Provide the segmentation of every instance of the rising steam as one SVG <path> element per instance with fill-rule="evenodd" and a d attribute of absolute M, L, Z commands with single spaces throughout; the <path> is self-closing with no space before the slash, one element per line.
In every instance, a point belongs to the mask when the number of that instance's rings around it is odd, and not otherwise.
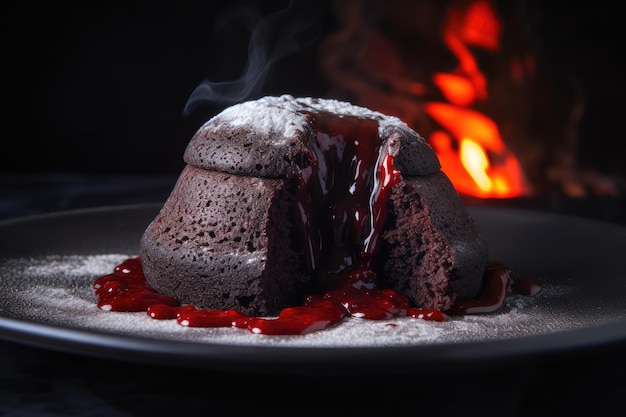
<path fill-rule="evenodd" d="M 245 24 L 251 34 L 248 50 L 248 59 L 240 77 L 232 81 L 216 82 L 205 80 L 197 86 L 190 96 L 184 108 L 183 115 L 187 116 L 200 106 L 214 104 L 220 105 L 240 102 L 258 93 L 262 87 L 272 64 L 281 58 L 309 46 L 319 37 L 321 30 L 319 19 L 323 5 L 312 1 L 296 1 L 292 0 L 286 8 L 268 16 L 261 16 L 257 11 L 250 8 L 229 8 L 220 18 L 219 25 L 228 25 L 237 20 Z"/>

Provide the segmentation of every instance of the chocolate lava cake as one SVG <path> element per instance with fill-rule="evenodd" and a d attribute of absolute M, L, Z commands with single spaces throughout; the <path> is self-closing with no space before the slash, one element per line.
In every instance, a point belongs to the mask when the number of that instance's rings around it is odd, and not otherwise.
<path fill-rule="evenodd" d="M 405 294 L 417 308 L 449 309 L 456 300 L 474 297 L 480 291 L 487 258 L 487 246 L 446 175 L 440 169 L 438 158 L 423 138 L 399 119 L 347 103 L 329 99 L 282 97 L 265 97 L 231 106 L 206 122 L 191 139 L 184 154 L 186 165 L 163 208 L 147 228 L 140 242 L 140 255 L 147 282 L 160 293 L 178 298 L 183 303 L 209 309 L 233 309 L 249 315 L 273 316 L 286 307 L 301 304 L 305 296 L 337 287 L 349 277 L 355 285 L 391 288 Z"/>

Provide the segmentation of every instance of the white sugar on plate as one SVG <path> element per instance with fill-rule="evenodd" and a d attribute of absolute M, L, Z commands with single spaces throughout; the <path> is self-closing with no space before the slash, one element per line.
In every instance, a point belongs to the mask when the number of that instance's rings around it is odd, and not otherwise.
<path fill-rule="evenodd" d="M 207 329 L 203 328 L 188 328 L 177 324 L 175 320 L 153 320 L 145 313 L 107 312 L 99 309 L 92 285 L 95 279 L 112 272 L 114 267 L 134 254 L 106 254 L 89 256 L 52 256 L 40 258 L 0 260 L 0 279 L 3 295 L 0 299 L 0 317 L 8 317 L 76 329 L 81 329 L 121 335 L 149 337 L 158 339 L 226 345 L 308 347 L 383 347 L 487 341 L 543 334 L 586 326 L 599 318 L 552 307 L 563 303 L 557 300 L 568 297 L 570 289 L 565 286 L 545 286 L 538 295 L 531 297 L 510 295 L 503 310 L 497 314 L 450 317 L 448 321 L 440 322 L 409 318 L 396 318 L 385 320 L 347 319 L 335 327 L 301 336 L 278 336 L 256 335 L 246 330 L 230 328 Z"/>

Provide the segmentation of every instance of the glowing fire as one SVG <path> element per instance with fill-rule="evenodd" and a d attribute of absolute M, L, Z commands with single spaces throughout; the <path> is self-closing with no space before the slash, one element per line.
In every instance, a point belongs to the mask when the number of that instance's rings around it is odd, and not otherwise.
<path fill-rule="evenodd" d="M 432 80 L 448 102 L 430 102 L 425 105 L 426 113 L 442 128 L 432 132 L 428 139 L 440 159 L 443 171 L 449 176 L 455 187 L 461 193 L 480 197 L 505 198 L 523 195 L 528 193 L 523 172 L 515 155 L 505 146 L 496 123 L 485 115 L 470 108 L 476 101 L 484 101 L 488 98 L 486 76 L 480 70 L 476 61 L 469 48 L 469 45 L 494 52 L 499 50 L 501 25 L 489 0 L 477 0 L 465 8 L 454 8 L 449 11 L 443 30 L 443 39 L 450 50 L 458 58 L 459 64 L 453 73 L 437 73 L 432 76 Z"/>
<path fill-rule="evenodd" d="M 445 130 L 436 130 L 429 136 L 429 141 L 439 158 L 444 172 L 448 175 L 459 192 L 480 197 L 507 198 L 526 194 L 524 175 L 517 159 L 505 146 L 500 136 L 498 128 L 494 122 L 485 115 L 474 110 L 445 103 L 436 103 L 432 102 L 425 105 L 426 112 Z M 458 146 L 454 147 L 454 137 Z"/>

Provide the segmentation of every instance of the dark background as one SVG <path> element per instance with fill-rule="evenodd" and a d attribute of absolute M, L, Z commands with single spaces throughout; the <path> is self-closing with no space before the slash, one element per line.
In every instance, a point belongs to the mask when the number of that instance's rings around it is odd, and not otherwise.
<path fill-rule="evenodd" d="M 59 5 L 47 2 L 15 2 L 3 17 L 4 38 L 5 85 L 9 89 L 3 100 L 3 112 L 7 118 L 5 143 L 11 150 L 2 152 L 1 169 L 11 171 L 49 171 L 106 173 L 177 174 L 182 166 L 182 153 L 190 137 L 203 121 L 229 103 L 202 106 L 186 118 L 182 113 L 185 105 L 195 87 L 206 79 L 216 82 L 239 79 L 247 59 L 249 29 L 237 19 L 221 30 L 217 28 L 226 9 L 257 10 L 260 16 L 271 15 L 287 7 L 287 1 L 253 2 L 158 2 L 133 0 L 123 2 L 113 1 L 97 5 L 87 2 Z M 317 95 L 322 91 L 316 71 L 314 46 L 295 52 L 273 66 L 262 93 Z M 320 1 L 320 14 L 326 13 L 327 2 Z"/>
<path fill-rule="evenodd" d="M 197 108 L 187 117 L 182 114 L 185 105 L 196 86 L 204 80 L 215 82 L 235 80 L 240 77 L 247 60 L 249 32 L 241 21 L 235 20 L 219 29 L 226 9 L 236 8 L 247 13 L 254 10 L 266 17 L 285 10 L 290 3 L 286 1 L 247 2 L 183 1 L 150 2 L 141 0 L 57 4 L 43 1 L 9 2 L 2 14 L 3 64 L 3 85 L 2 110 L 5 120 L 0 166 L 1 172 L 71 172 L 117 174 L 177 175 L 182 167 L 182 152 L 191 136 L 201 123 L 229 103 L 206 104 Z M 561 7 L 557 2 L 513 1 L 507 7 L 516 7 L 526 34 L 537 44 L 539 53 L 549 64 L 556 84 L 570 76 L 577 77 L 584 91 L 587 109 L 580 127 L 579 157 L 582 164 L 592 166 L 610 174 L 626 173 L 618 147 L 623 141 L 621 124 L 625 108 L 621 34 L 621 15 L 610 2 L 577 2 Z M 312 27 L 298 39 L 298 50 L 285 51 L 271 66 L 264 81 L 247 98 L 270 94 L 282 94 L 324 96 L 327 87 L 320 73 L 316 42 L 337 28 L 330 1 L 302 2 L 274 27 L 302 21 Z"/>
<path fill-rule="evenodd" d="M 256 9 L 263 18 L 285 10 L 289 1 L 146 1 L 70 2 L 63 4 L 41 0 L 21 1 L 5 1 L 0 17 L 2 36 L 2 145 L 0 149 L 0 219 L 113 204 L 163 202 L 183 165 L 182 154 L 192 134 L 204 121 L 230 103 L 221 102 L 199 106 L 186 117 L 182 111 L 195 88 L 205 79 L 215 82 L 238 80 L 248 60 L 249 31 L 242 22 L 219 28 L 231 6 L 247 15 Z M 308 416 L 318 414 L 337 416 L 415 415 L 416 410 L 432 416 L 448 409 L 455 415 L 537 416 L 611 415 L 623 407 L 625 342 L 573 352 L 561 352 L 471 373 L 422 374 L 393 379 L 386 377 L 303 377 L 285 378 L 263 375 L 234 375 L 102 360 L 2 341 L 0 349 L 0 409 L 22 416 L 108 416 L 215 413 L 215 404 L 227 405 L 232 415 Z M 516 9 L 527 38 L 533 42 L 557 89 L 573 76 L 581 84 L 587 105 L 580 129 L 579 162 L 611 174 L 626 176 L 622 155 L 624 110 L 623 19 L 617 3 L 605 1 L 561 3 L 538 0 L 496 1 Z M 330 1 L 303 1 L 283 23 L 294 22 L 316 23 L 298 38 L 297 48 L 284 50 L 248 98 L 269 94 L 324 95 L 328 87 L 319 70 L 316 42 L 337 28 Z M 514 207 L 571 213 L 626 225 L 626 205 L 610 199 L 516 199 Z"/>

